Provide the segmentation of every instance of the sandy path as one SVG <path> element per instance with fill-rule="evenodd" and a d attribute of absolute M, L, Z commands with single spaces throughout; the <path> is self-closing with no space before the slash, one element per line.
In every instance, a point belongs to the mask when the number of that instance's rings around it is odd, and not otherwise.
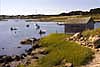
<path fill-rule="evenodd" d="M 95 52 L 94 57 L 94 59 L 88 64 L 84 66 L 81 67 L 100 67 L 100 48 L 98 52 Z"/>

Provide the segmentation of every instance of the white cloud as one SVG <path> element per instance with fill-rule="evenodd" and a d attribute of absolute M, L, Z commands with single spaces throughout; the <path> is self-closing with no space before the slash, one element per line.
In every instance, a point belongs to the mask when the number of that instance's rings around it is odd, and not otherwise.
<path fill-rule="evenodd" d="M 57 14 L 62 12 L 76 10 L 89 10 L 91 8 L 100 7 L 100 0 L 1 0 L 1 14 L 37 14 L 35 13 L 42 14 L 56 14 L 57 12 Z"/>

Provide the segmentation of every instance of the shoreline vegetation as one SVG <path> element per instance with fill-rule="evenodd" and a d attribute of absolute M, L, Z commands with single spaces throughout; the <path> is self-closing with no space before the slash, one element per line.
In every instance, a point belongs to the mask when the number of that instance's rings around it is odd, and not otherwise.
<path fill-rule="evenodd" d="M 36 16 L 36 18 L 27 18 L 29 17 L 25 18 L 4 18 L 0 19 L 0 21 L 7 21 L 7 19 L 27 19 L 24 21 L 29 22 L 65 22 L 66 19 L 71 18 L 79 18 L 90 17 L 96 22 L 100 22 L 100 14 L 95 14 L 93 15 L 80 15 L 66 16 L 49 16 L 51 15 L 47 16 L 48 15 L 42 16 Z"/>
<path fill-rule="evenodd" d="M 99 61 L 99 59 L 97 59 L 98 55 L 100 55 L 99 53 L 97 54 L 98 53 L 96 52 L 100 52 L 100 48 L 99 50 L 100 44 L 100 28 L 92 30 L 88 30 L 74 34 L 54 33 L 51 34 L 46 36 L 39 39 L 38 40 L 34 39 L 34 45 L 31 46 L 33 47 L 28 50 L 27 49 L 27 53 L 20 56 L 15 56 L 11 57 L 7 56 L 0 56 L 1 57 L 0 60 L 1 60 L 0 62 L 0 66 L 3 67 L 3 66 L 6 67 L 10 66 L 17 67 L 69 67 L 67 66 L 72 67 L 92 67 L 92 64 L 90 64 L 94 59 Z M 32 44 L 30 40 L 24 40 L 26 41 L 23 45 L 28 43 Z M 98 63 L 94 63 L 94 65 L 98 65 Z M 16 66 L 13 66 L 14 65 Z"/>
<path fill-rule="evenodd" d="M 26 22 L 34 22 L 32 21 L 37 22 L 66 22 L 66 19 L 71 18 L 83 18 L 90 17 L 96 22 L 100 22 L 100 14 L 96 14 L 98 15 L 91 15 L 93 16 L 89 15 L 83 15 L 85 16 L 81 15 L 69 16 L 51 16 L 43 17 L 45 16 L 35 19 L 27 19 Z"/>
<path fill-rule="evenodd" d="M 93 58 L 94 60 L 96 56 L 93 55 L 100 51 L 100 29 L 94 29 L 92 30 L 88 30 L 74 34 L 54 33 L 51 34 L 39 39 L 35 39 L 34 38 L 30 39 L 27 39 L 21 42 L 23 45 L 26 44 L 32 44 L 32 48 L 31 48 L 25 52 L 27 53 L 20 55 L 22 56 L 0 56 L 0 67 L 80 67 L 82 66 L 87 67 L 89 66 L 85 66 L 92 62 Z M 33 15 L 23 16 L 25 15 L 10 16 L 4 15 L 0 16 L 0 20 L 13 19 L 27 19 L 27 22 L 32 21 L 39 22 L 37 21 L 44 22 L 53 22 L 51 21 L 58 22 L 64 22 L 67 18 L 74 17 L 72 18 L 78 17 L 76 18 L 85 17 L 89 17 L 91 16 L 94 20 L 95 21 L 100 21 L 100 8 L 96 8 L 98 9 L 92 9 L 88 12 L 77 11 L 73 12 L 73 11 L 69 13 L 62 13 L 58 15 Z M 33 41 L 30 40 L 33 40 L 34 39 L 34 45 L 33 46 Z M 88 67 L 92 67 L 92 64 L 91 66 Z M 96 65 L 95 63 L 94 65 Z"/>
<path fill-rule="evenodd" d="M 100 44 L 100 38 L 98 38 L 100 34 L 100 30 L 99 28 L 97 29 L 91 30 L 87 30 L 79 33 L 73 34 L 75 35 L 64 34 L 60 33 L 62 34 L 55 34 L 57 33 L 51 34 L 40 39 L 38 44 L 43 48 L 45 48 L 44 54 L 46 55 L 40 58 L 35 62 L 32 63 L 27 66 L 28 67 L 87 67 L 98 66 L 99 59 L 97 59 L 99 55 L 100 51 L 99 46 L 100 48 L 100 45 L 97 44 Z M 24 65 L 20 65 L 17 67 L 24 67 Z M 99 47 L 94 47 L 97 45 Z"/>
<path fill-rule="evenodd" d="M 49 35 L 45 37 L 40 40 L 40 44 L 42 47 L 46 47 L 47 48 L 49 52 L 48 55 L 40 59 L 40 66 L 43 67 L 66 67 L 65 64 L 70 63 L 74 64 L 73 65 L 73 67 L 75 67 L 86 64 L 92 57 L 93 53 L 92 53 L 91 49 L 90 49 L 86 47 L 84 47 L 74 42 L 70 41 L 67 41 L 63 38 L 69 38 L 70 35 L 62 34 L 52 34 L 50 35 Z"/>
<path fill-rule="evenodd" d="M 30 58 L 31 62 L 31 63 L 27 65 L 21 64 L 17 67 L 26 67 L 24 66 L 29 67 L 81 67 L 79 66 L 87 64 L 90 60 L 92 60 L 94 52 L 89 48 L 82 46 L 81 45 L 76 43 L 73 41 L 67 41 L 64 39 L 69 38 L 73 35 L 66 34 L 62 34 L 64 33 L 58 34 L 54 33 L 52 34 L 51 34 L 40 39 L 38 43 L 39 47 L 40 46 L 42 47 L 38 48 L 37 47 L 37 51 L 39 49 L 43 49 L 41 50 L 42 52 L 39 51 L 38 53 L 32 54 L 34 56 L 36 54 L 40 55 L 38 57 L 39 57 L 37 60 L 35 58 L 31 59 Z M 34 53 L 34 50 L 31 52 Z M 35 59 L 35 61 L 33 60 L 34 59 Z M 39 54 L 43 54 L 41 55 Z"/>

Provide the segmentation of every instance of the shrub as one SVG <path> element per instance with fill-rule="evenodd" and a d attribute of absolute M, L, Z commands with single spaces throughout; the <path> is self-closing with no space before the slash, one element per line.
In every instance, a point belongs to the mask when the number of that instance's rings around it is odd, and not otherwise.
<path fill-rule="evenodd" d="M 86 63 L 92 58 L 92 54 L 93 54 L 91 50 L 92 49 L 87 48 L 73 42 L 67 41 L 64 40 L 65 37 L 69 37 L 71 35 L 59 34 L 53 34 L 49 35 L 45 37 L 40 40 L 40 45 L 43 47 L 47 47 L 49 51 L 48 55 L 47 53 L 47 56 L 44 57 L 39 60 L 40 67 L 52 67 L 56 65 L 59 65 L 63 59 L 66 59 L 67 62 L 73 63 L 74 66 L 78 66 L 82 65 Z"/>

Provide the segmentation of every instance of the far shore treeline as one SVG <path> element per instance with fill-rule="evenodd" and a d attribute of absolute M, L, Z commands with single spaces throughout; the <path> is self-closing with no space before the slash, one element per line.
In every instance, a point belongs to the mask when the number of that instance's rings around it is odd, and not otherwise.
<path fill-rule="evenodd" d="M 95 9 L 90 9 L 90 11 L 72 11 L 68 13 L 61 13 L 57 15 L 49 15 L 39 14 L 25 15 L 0 15 L 0 19 L 18 19 L 16 18 L 21 19 L 37 19 L 42 17 L 46 18 L 44 17 L 52 17 L 65 16 L 73 16 L 77 15 L 88 16 L 95 16 L 93 15 L 99 16 L 98 18 L 100 19 L 100 12 L 100 8 L 93 8 Z"/>

